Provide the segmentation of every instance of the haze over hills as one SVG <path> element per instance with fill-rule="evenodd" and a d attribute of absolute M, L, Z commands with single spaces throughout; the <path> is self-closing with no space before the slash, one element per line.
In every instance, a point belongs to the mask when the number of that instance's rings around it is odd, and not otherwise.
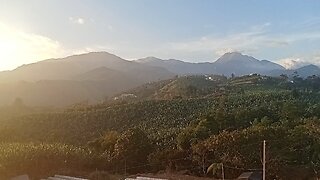
<path fill-rule="evenodd" d="M 0 72 L 0 105 L 6 105 L 10 104 L 18 97 L 22 98 L 27 105 L 38 106 L 64 106 L 86 101 L 93 103 L 97 102 L 122 91 L 135 87 L 147 82 L 171 78 L 174 74 L 163 68 L 149 66 L 126 60 L 111 54 L 104 52 L 98 52 L 72 56 L 60 59 L 54 59 L 46 60 L 35 63 L 22 66 L 12 71 Z"/>
<path fill-rule="evenodd" d="M 290 77 L 295 71 L 302 77 L 306 77 L 312 75 L 320 75 L 320 71 L 319 67 L 312 65 L 307 66 L 294 70 L 288 70 L 280 65 L 267 60 L 258 60 L 253 57 L 236 52 L 223 54 L 216 62 L 196 63 L 192 63 L 174 59 L 164 60 L 153 57 L 149 57 L 133 61 L 129 61 L 112 54 L 105 52 L 96 52 L 92 53 L 71 56 L 59 59 L 50 59 L 31 64 L 20 66 L 16 70 L 0 72 L 0 105 L 6 105 L 10 104 L 18 97 L 22 98 L 27 105 L 36 106 L 65 106 L 86 101 L 90 103 L 94 103 L 119 93 L 141 85 L 145 83 L 168 79 L 178 75 L 202 75 L 215 74 L 229 76 L 234 73 L 237 76 L 245 75 L 255 73 L 272 76 L 278 76 L 282 74 L 286 74 Z"/>
<path fill-rule="evenodd" d="M 53 80 L 77 80 L 76 77 L 84 73 L 87 73 L 97 68 L 106 67 L 129 75 L 138 78 L 142 78 L 148 81 L 152 81 L 157 80 L 163 78 L 167 78 L 170 73 L 166 69 L 144 65 L 132 61 L 128 61 L 121 58 L 112 54 L 105 52 L 95 52 L 91 53 L 71 56 L 65 58 L 59 59 L 52 59 L 46 60 L 31 64 L 23 65 L 12 71 L 8 71 L 0 73 L 0 82 L 25 81 Z M 154 72 L 148 76 L 143 76 L 150 71 Z"/>

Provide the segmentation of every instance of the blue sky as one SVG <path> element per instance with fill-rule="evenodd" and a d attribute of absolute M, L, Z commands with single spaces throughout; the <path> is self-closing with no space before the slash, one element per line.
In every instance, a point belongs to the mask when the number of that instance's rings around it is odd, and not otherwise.
<path fill-rule="evenodd" d="M 250 0 L 132 0 L 12 0 L 0 0 L 0 48 L 1 70 L 14 68 L 22 64 L 29 63 L 48 58 L 65 56 L 93 51 L 107 51 L 127 59 L 134 59 L 149 56 L 154 56 L 165 59 L 172 58 L 193 62 L 214 61 L 225 52 L 238 51 L 255 57 L 259 59 L 266 59 L 281 63 L 288 67 L 297 66 L 307 63 L 320 64 L 320 0 L 270 0 L 266 1 Z"/>

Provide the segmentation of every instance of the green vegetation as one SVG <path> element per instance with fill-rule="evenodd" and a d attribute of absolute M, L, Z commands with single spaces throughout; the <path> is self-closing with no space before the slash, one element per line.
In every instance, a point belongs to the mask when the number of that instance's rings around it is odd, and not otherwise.
<path fill-rule="evenodd" d="M 53 174 L 56 172 L 65 172 L 78 171 L 82 170 L 87 171 L 90 169 L 93 171 L 99 164 L 103 163 L 103 159 L 99 157 L 87 148 L 83 148 L 77 147 L 70 145 L 54 143 L 55 144 L 40 143 L 42 144 L 28 143 L 0 143 L 0 179 L 7 179 L 18 174 L 22 174 L 27 172 L 31 175 L 36 179 L 43 177 L 49 174 Z M 91 164 L 94 162 L 96 164 Z"/>
<path fill-rule="evenodd" d="M 7 176 L 25 171 L 37 177 L 60 171 L 59 168 L 69 170 L 70 174 L 78 172 L 88 172 L 96 170 L 107 171 L 111 174 L 118 173 L 158 172 L 163 170 L 170 171 L 186 171 L 191 174 L 202 176 L 213 176 L 205 173 L 210 165 L 223 163 L 225 167 L 226 178 L 233 178 L 238 176 L 241 172 L 252 169 L 261 170 L 261 148 L 263 139 L 267 141 L 267 174 L 269 178 L 286 179 L 293 177 L 303 178 L 319 176 L 320 166 L 320 78 L 315 76 L 304 79 L 297 77 L 290 79 L 285 76 L 274 78 L 256 75 L 247 76 L 228 79 L 222 76 L 187 76 L 145 85 L 125 93 L 134 94 L 136 98 L 116 100 L 109 100 L 102 104 L 70 108 L 62 112 L 51 112 L 27 114 L 23 114 L 2 119 L 0 127 L 0 171 L 5 172 Z M 37 169 L 42 166 L 47 167 L 37 174 Z M 219 172 L 214 175 L 220 178 Z"/>

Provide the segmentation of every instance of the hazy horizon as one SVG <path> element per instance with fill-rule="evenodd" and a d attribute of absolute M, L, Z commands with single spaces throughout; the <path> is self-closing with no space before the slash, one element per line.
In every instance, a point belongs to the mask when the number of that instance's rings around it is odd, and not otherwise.
<path fill-rule="evenodd" d="M 14 69 L 19 66 L 51 58 L 62 58 L 67 56 L 95 51 L 105 51 L 129 60 L 137 59 L 152 56 L 164 59 L 176 59 L 191 62 L 212 62 L 219 58 L 223 53 L 237 51 L 261 60 L 266 59 L 280 64 L 288 68 L 299 66 L 309 63 L 319 65 L 320 57 L 319 47 L 320 43 L 320 11 L 319 13 L 320 2 L 316 1 L 303 2 L 298 0 L 292 1 L 286 0 L 281 2 L 274 0 L 266 2 L 248 0 L 244 1 L 229 0 L 225 1 L 201 1 L 201 3 L 194 1 L 148 1 L 144 0 L 134 1 L 73 1 L 46 1 L 36 0 L 24 1 L 16 0 L 8 1 L 0 0 L 0 58 L 2 62 L 0 66 L 0 71 Z"/>
<path fill-rule="evenodd" d="M 89 52 L 77 53 L 68 55 L 61 57 L 54 57 L 40 60 L 36 60 L 33 62 L 22 64 L 18 65 L 18 66 L 11 69 L 7 69 L 1 70 L 0 68 L 0 72 L 7 71 L 12 71 L 16 69 L 25 65 L 33 64 L 38 62 L 50 60 L 58 60 L 74 56 L 79 56 L 88 54 L 93 53 L 108 53 L 119 57 L 125 60 L 132 61 L 134 61 L 147 58 L 153 58 L 160 59 L 165 61 L 176 60 L 185 62 L 190 63 L 213 63 L 219 59 L 219 58 L 228 53 L 239 53 L 242 55 L 251 57 L 256 58 L 248 54 L 247 54 L 237 51 L 233 51 L 227 52 L 216 59 L 212 59 L 211 61 L 189 61 L 181 59 L 177 59 L 171 58 L 163 59 L 159 57 L 155 56 L 144 56 L 139 58 L 133 59 L 127 59 L 112 53 L 105 51 L 91 51 Z M 302 64 L 299 64 L 299 66 L 293 68 L 297 68 L 305 66 L 311 64 L 306 62 Z M 268 59 L 256 59 L 262 61 L 262 60 L 266 60 Z M 273 60 L 269 60 L 269 59 L 267 60 L 273 62 L 277 63 Z M 284 66 L 286 69 L 286 67 L 282 64 L 278 62 L 280 66 L 281 65 Z M 287 69 L 291 69 L 289 68 L 287 68 Z M 319 64 L 314 64 L 317 65 Z"/>

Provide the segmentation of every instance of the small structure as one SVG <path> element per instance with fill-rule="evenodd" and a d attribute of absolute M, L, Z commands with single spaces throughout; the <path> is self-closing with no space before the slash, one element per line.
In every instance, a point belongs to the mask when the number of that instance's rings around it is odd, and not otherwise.
<path fill-rule="evenodd" d="M 245 172 L 240 175 L 237 179 L 238 180 L 262 180 L 262 173 L 259 171 L 256 171 L 252 172 Z"/>
<path fill-rule="evenodd" d="M 137 98 L 137 96 L 133 94 L 120 94 L 122 95 L 113 98 L 113 100 L 128 100 Z"/>

